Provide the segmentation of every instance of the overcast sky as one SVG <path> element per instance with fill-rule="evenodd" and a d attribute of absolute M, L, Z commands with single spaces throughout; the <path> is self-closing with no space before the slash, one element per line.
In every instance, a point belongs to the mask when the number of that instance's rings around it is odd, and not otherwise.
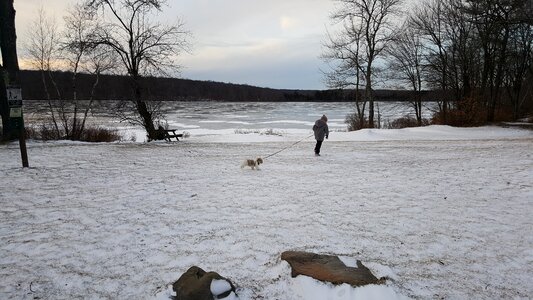
<path fill-rule="evenodd" d="M 186 78 L 247 84 L 265 87 L 300 89 L 324 89 L 323 77 L 319 69 L 326 68 L 319 57 L 322 51 L 322 44 L 325 38 L 326 27 L 329 23 L 329 16 L 335 6 L 332 0 L 170 0 L 164 11 L 163 19 L 174 21 L 179 17 L 185 21 L 187 29 L 192 33 L 192 53 L 183 55 L 180 59 L 183 69 L 180 76 Z M 66 7 L 77 1 L 71 0 L 15 0 L 17 28 L 20 47 L 29 29 L 28 24 L 36 18 L 37 11 L 42 4 L 47 13 L 54 16 L 61 22 Z"/>

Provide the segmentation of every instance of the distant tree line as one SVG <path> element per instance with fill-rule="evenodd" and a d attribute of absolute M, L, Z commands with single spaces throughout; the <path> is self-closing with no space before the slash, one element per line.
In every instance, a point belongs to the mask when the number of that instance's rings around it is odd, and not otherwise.
<path fill-rule="evenodd" d="M 258 100 L 263 101 L 282 101 L 284 96 L 283 92 L 279 90 L 242 85 L 208 81 L 199 81 L 183 79 L 145 76 L 138 80 L 145 101 L 172 101 L 209 100 L 242 101 Z M 92 96 L 98 100 L 129 100 L 133 97 L 129 77 L 121 75 L 100 75 L 99 84 L 91 96 L 95 75 L 91 74 L 77 74 L 77 99 L 88 99 Z M 52 92 L 50 96 L 54 99 L 72 100 L 73 88 L 71 83 L 72 79 L 72 72 L 53 71 L 50 75 L 54 82 L 47 77 L 45 81 L 46 85 L 40 83 L 40 71 L 25 70 L 21 72 L 21 77 L 24 99 L 33 100 L 46 99 L 45 87 L 53 91 L 56 85 L 59 92 Z"/>
<path fill-rule="evenodd" d="M 139 81 L 145 101 L 221 101 L 242 102 L 265 101 L 312 101 L 347 102 L 353 101 L 354 90 L 343 90 L 339 89 L 325 90 L 295 90 L 264 88 L 240 84 L 161 77 L 144 77 Z M 47 89 L 51 100 L 73 100 L 72 96 L 76 90 L 76 100 L 129 100 L 133 97 L 128 76 L 99 74 L 98 84 L 95 88 L 96 74 L 79 73 L 76 77 L 76 86 L 72 84 L 73 72 L 53 71 L 44 78 L 45 86 L 42 82 L 41 71 L 23 70 L 20 74 L 23 98 L 29 100 L 47 100 Z M 413 92 L 405 90 L 375 90 L 375 96 L 378 101 L 410 101 Z M 431 101 L 435 96 L 434 92 L 426 91 L 424 101 Z"/>

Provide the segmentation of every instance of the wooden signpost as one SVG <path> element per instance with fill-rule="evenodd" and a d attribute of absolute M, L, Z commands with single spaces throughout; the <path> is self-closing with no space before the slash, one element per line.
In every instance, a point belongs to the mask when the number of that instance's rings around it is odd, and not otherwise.
<path fill-rule="evenodd" d="M 6 91 L 8 102 L 10 112 L 9 113 L 10 124 L 14 130 L 18 132 L 20 150 L 21 154 L 22 163 L 23 167 L 29 167 L 26 143 L 25 137 L 26 135 L 24 125 L 22 107 L 22 92 L 20 87 L 14 86 L 7 86 Z"/>

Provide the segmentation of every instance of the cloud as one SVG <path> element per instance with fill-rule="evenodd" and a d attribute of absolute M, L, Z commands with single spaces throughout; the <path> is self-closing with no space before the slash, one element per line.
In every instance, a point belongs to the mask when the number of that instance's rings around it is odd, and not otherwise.
<path fill-rule="evenodd" d="M 295 27 L 297 24 L 298 23 L 296 19 L 286 16 L 282 16 L 280 19 L 280 27 L 284 30 L 288 30 Z"/>
<path fill-rule="evenodd" d="M 201 80 L 210 80 L 235 83 L 240 84 L 246 84 L 263 87 L 286 89 L 312 89 L 317 88 L 323 85 L 321 76 L 315 76 L 318 72 L 318 68 L 312 60 L 290 60 L 283 63 L 272 63 L 259 67 L 252 65 L 243 65 L 237 69 L 227 69 L 215 68 L 211 70 L 204 70 L 197 68 L 185 69 L 183 71 L 186 78 Z"/>
<path fill-rule="evenodd" d="M 164 9 L 161 18 L 164 22 L 174 22 L 177 18 L 182 19 L 193 35 L 192 43 L 193 55 L 183 54 L 179 59 L 183 66 L 182 77 L 197 76 L 201 79 L 235 82 L 246 79 L 243 83 L 259 83 L 264 86 L 289 88 L 293 87 L 306 88 L 324 88 L 318 67 L 321 63 L 319 56 L 322 50 L 321 45 L 329 15 L 335 1 L 325 0 L 230 0 L 182 0 L 166 2 L 170 5 Z M 69 5 L 76 1 L 52 0 L 43 1 L 35 0 L 20 0 L 15 2 L 17 13 L 17 27 L 20 46 L 23 42 L 31 20 L 35 18 L 37 9 L 41 3 L 49 15 L 54 15 L 61 24 L 63 13 Z M 309 83 L 307 87 L 302 81 L 305 77 Z"/>
<path fill-rule="evenodd" d="M 261 39 L 245 44 L 205 47 L 191 56 L 185 58 L 185 67 L 181 76 L 188 78 L 206 80 L 211 80 L 256 85 L 266 87 L 292 89 L 311 89 L 322 88 L 323 84 L 321 74 L 319 70 L 322 66 L 322 62 L 316 56 L 321 51 L 320 44 L 313 39 L 302 38 L 289 41 L 282 39 Z"/>
<path fill-rule="evenodd" d="M 269 64 L 273 61 L 272 57 L 283 57 L 287 49 L 287 45 L 284 44 L 282 40 L 274 39 L 260 39 L 246 43 L 238 44 L 222 44 L 199 47 L 193 54 L 184 58 L 191 69 L 208 70 L 222 69 L 235 70 L 245 67 L 253 66 L 259 68 Z"/>

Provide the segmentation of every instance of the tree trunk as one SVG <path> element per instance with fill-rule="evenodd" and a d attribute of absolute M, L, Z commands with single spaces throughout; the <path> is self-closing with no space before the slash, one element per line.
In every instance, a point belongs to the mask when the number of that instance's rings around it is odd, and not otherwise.
<path fill-rule="evenodd" d="M 48 88 L 46 80 L 45 71 L 41 69 L 41 79 L 45 93 L 46 97 L 47 97 L 48 105 L 50 111 L 52 123 L 53 123 L 57 139 L 58 138 L 59 138 L 61 134 L 58 126 L 55 114 L 54 105 L 52 104 L 52 100 Z"/>
<path fill-rule="evenodd" d="M 149 141 L 156 139 L 157 133 L 154 126 L 152 113 L 148 109 L 146 103 L 142 100 L 140 80 L 140 76 L 133 76 L 134 86 L 134 95 L 135 99 L 134 99 L 136 106 L 138 112 L 143 121 L 143 125 L 147 133 Z"/>
<path fill-rule="evenodd" d="M 4 69 L 0 64 L 0 116 L 2 120 L 2 140 L 10 140 L 11 132 L 9 120 L 9 107 L 7 98 L 5 82 L 4 77 L 7 76 Z"/>
<path fill-rule="evenodd" d="M 10 110 L 5 86 L 10 85 L 19 85 L 19 80 L 18 75 L 19 69 L 16 45 L 15 12 L 13 4 L 13 0 L 4 0 L 0 2 L 0 47 L 2 54 L 2 58 L 5 68 L 8 72 L 8 76 L 3 76 L 0 79 L 3 83 L 4 89 L 0 94 L 3 99 L 0 99 L 0 106 L 5 107 L 7 103 L 7 109 Z M 13 118 L 9 115 L 5 116 L 2 115 L 3 120 L 6 116 L 9 120 L 9 133 L 8 138 L 11 138 L 11 135 L 18 137 L 21 154 L 22 166 L 25 167 L 29 167 L 25 136 L 24 122 L 22 115 L 17 118 Z"/>
<path fill-rule="evenodd" d="M 356 76 L 355 95 L 355 99 L 357 112 L 359 120 L 359 128 L 361 129 L 365 128 L 365 114 L 366 98 L 363 102 L 362 107 L 360 106 L 361 102 L 360 85 L 360 70 L 359 65 L 357 62 L 356 71 Z"/>
<path fill-rule="evenodd" d="M 419 92 L 417 98 L 418 96 L 417 105 L 418 105 L 416 114 L 417 116 L 417 124 L 418 126 L 422 126 L 422 105 L 420 93 Z"/>
<path fill-rule="evenodd" d="M 80 138 L 84 130 L 87 117 L 90 110 L 94 101 L 94 97 L 96 89 L 99 83 L 100 72 L 98 70 L 96 73 L 96 77 L 95 81 L 92 86 L 89 103 L 84 112 L 82 122 L 79 129 L 78 138 Z"/>
<path fill-rule="evenodd" d="M 501 42 L 501 46 L 499 56 L 498 65 L 496 69 L 495 81 L 494 86 L 495 84 L 495 94 L 491 100 L 490 109 L 489 107 L 487 122 L 494 122 L 495 118 L 495 113 L 497 108 L 498 102 L 500 99 L 500 89 L 502 84 L 504 73 L 504 67 L 507 67 L 507 59 L 506 55 L 507 51 L 507 47 L 509 39 L 509 29 L 506 27 L 504 36 Z"/>
<path fill-rule="evenodd" d="M 369 105 L 369 122 L 368 127 L 370 128 L 374 128 L 374 102 L 372 94 L 371 79 L 371 72 L 370 65 L 368 69 L 367 67 L 366 80 L 365 97 L 368 101 Z"/>
<path fill-rule="evenodd" d="M 18 71 L 19 69 L 17 56 L 16 45 L 15 16 L 15 11 L 13 5 L 13 0 L 2 0 L 0 3 L 0 45 L 2 56 L 3 66 L 0 65 L 0 79 L 2 83 L 0 86 L 2 90 L 0 93 L 0 113 L 2 118 L 3 130 L 3 139 L 14 139 L 18 137 L 19 133 L 15 129 L 10 121 L 10 110 L 6 92 L 6 87 L 9 85 L 16 85 L 18 82 Z"/>
<path fill-rule="evenodd" d="M 76 66 L 73 73 L 72 78 L 73 98 L 74 111 L 73 112 L 73 118 L 71 126 L 71 133 L 70 135 L 71 139 L 75 140 L 79 140 L 78 133 L 78 122 L 77 117 L 78 111 L 77 92 L 77 88 L 76 84 L 77 76 L 77 66 Z"/>

